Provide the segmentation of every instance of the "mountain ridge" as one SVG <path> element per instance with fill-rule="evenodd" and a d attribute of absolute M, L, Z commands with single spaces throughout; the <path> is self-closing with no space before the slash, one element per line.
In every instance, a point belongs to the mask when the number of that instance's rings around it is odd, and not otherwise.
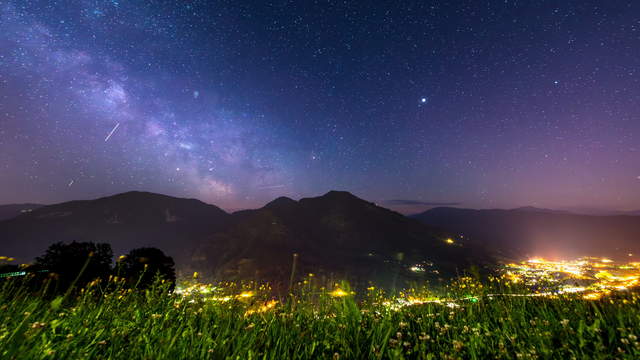
<path fill-rule="evenodd" d="M 573 215 L 596 216 L 640 216 L 640 210 L 632 210 L 628 211 L 620 210 L 578 209 L 566 208 L 555 209 L 547 208 L 541 208 L 533 206 L 524 206 L 513 208 L 480 208 L 482 209 L 449 206 L 438 206 L 416 213 L 409 214 L 406 216 L 413 217 L 437 209 L 450 209 L 474 211 L 503 211 L 507 212 L 512 211 L 528 212 L 551 213 Z"/>
<path fill-rule="evenodd" d="M 174 253 L 174 257 L 179 261 L 187 257 L 180 248 L 179 243 L 181 239 L 191 241 L 208 233 L 212 227 L 222 227 L 230 215 L 218 207 L 193 199 L 182 199 L 154 193 L 134 191 L 88 200 L 76 200 L 44 206 L 11 219 L 0 221 L 0 250 L 22 260 L 27 261 L 40 254 L 51 244 L 57 241 L 81 241 L 108 242 L 112 244 L 114 253 L 119 254 L 136 247 L 155 246 Z"/>
<path fill-rule="evenodd" d="M 136 247 L 147 246 L 158 247 L 174 258 L 182 273 L 197 271 L 221 279 L 237 280 L 263 278 L 276 283 L 289 280 L 293 253 L 298 254 L 298 274 L 317 272 L 329 277 L 351 275 L 359 281 L 375 277 L 389 284 L 421 277 L 406 270 L 416 263 L 436 263 L 438 268 L 430 269 L 429 277 L 434 279 L 462 272 L 476 261 L 486 262 L 479 249 L 476 253 L 458 243 L 454 246 L 443 241 L 452 234 L 422 224 L 415 220 L 344 191 L 330 191 L 320 196 L 303 198 L 297 201 L 286 197 L 277 198 L 258 209 L 238 211 L 230 214 L 215 206 L 193 199 L 183 199 L 152 193 L 135 191 L 89 200 L 79 200 L 49 205 L 12 219 L 0 222 L 0 251 L 22 259 L 39 255 L 52 243 L 58 241 L 87 241 L 111 243 L 116 255 Z"/>
<path fill-rule="evenodd" d="M 292 266 L 292 254 L 298 254 L 296 271 L 320 273 L 324 276 L 351 276 L 355 282 L 373 276 L 380 282 L 393 283 L 386 275 L 393 273 L 401 281 L 417 277 L 408 272 L 409 264 L 437 262 L 440 274 L 450 276 L 458 271 L 462 273 L 473 261 L 474 256 L 469 249 L 448 244 L 445 240 L 453 235 L 433 228 L 426 227 L 415 220 L 389 209 L 384 208 L 346 192 L 331 191 L 323 195 L 295 200 L 282 197 L 278 198 L 259 209 L 236 212 L 227 229 L 212 236 L 198 252 L 202 257 L 200 261 L 213 263 L 217 269 L 222 269 L 218 276 L 224 278 L 243 278 L 257 276 L 267 278 L 274 284 L 281 279 L 288 279 Z M 485 260 L 478 249 L 476 253 L 476 260 Z"/>

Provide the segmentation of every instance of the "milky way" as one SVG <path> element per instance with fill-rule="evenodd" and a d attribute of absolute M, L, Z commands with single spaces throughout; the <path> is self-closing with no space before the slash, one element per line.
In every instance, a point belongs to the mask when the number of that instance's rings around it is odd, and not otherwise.
<path fill-rule="evenodd" d="M 51 202 L 98 197 L 130 190 L 143 190 L 199 199 L 230 209 L 260 206 L 276 196 L 311 197 L 332 189 L 349 190 L 360 196 L 406 212 L 438 203 L 472 207 L 513 207 L 518 206 L 640 208 L 640 12 L 640 4 L 630 1 L 604 5 L 590 1 L 540 2 L 367 2 L 115 1 L 24 1 L 0 3 L 0 202 Z"/>

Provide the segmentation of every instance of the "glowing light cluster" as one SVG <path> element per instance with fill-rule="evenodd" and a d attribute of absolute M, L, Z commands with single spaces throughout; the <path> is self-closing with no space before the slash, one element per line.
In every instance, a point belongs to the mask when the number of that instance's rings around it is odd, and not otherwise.
<path fill-rule="evenodd" d="M 264 313 L 274 309 L 278 302 L 277 300 L 271 300 L 250 309 L 245 312 L 245 316 L 248 316 L 253 314 Z"/>
<path fill-rule="evenodd" d="M 551 289 L 556 288 L 550 294 L 577 293 L 584 293 L 584 299 L 597 300 L 615 290 L 622 291 L 640 285 L 640 263 L 634 262 L 627 263 L 617 262 L 608 258 L 584 257 L 576 260 L 551 261 L 540 258 L 535 258 L 516 264 L 509 264 L 505 266 L 504 277 L 511 282 Z"/>
<path fill-rule="evenodd" d="M 505 292 L 491 293 L 492 287 L 471 277 L 459 277 L 446 287 L 448 292 L 437 295 L 426 289 L 409 289 L 394 296 L 387 296 L 373 285 L 365 289 L 368 297 L 373 303 L 390 311 L 398 311 L 405 307 L 431 304 L 454 309 L 472 303 L 487 301 L 501 297 L 543 297 L 556 298 L 562 295 L 587 300 L 598 300 L 615 293 L 640 286 L 640 262 L 621 263 L 607 258 L 584 257 L 576 260 L 551 261 L 541 258 L 533 258 L 522 262 L 504 265 L 502 277 L 490 277 L 490 281 L 496 281 L 522 285 Z M 185 286 L 178 286 L 174 292 L 189 303 L 211 302 L 221 303 L 234 301 L 245 308 L 245 316 L 264 313 L 277 309 L 279 302 L 271 298 L 269 285 L 240 286 L 234 283 L 221 283 L 217 285 L 193 283 Z M 320 293 L 338 301 L 344 298 L 355 298 L 356 293 L 348 288 L 348 285 L 336 283 L 331 290 L 322 287 Z M 424 271 L 432 264 L 424 262 L 409 268 L 414 272 Z M 308 284 L 307 279 L 300 284 Z"/>
<path fill-rule="evenodd" d="M 330 295 L 333 297 L 344 297 L 349 295 L 349 293 L 339 288 L 337 288 L 331 292 Z"/>
<path fill-rule="evenodd" d="M 184 296 L 199 294 L 205 295 L 214 292 L 217 288 L 209 284 L 193 284 L 186 287 L 177 287 L 174 293 Z"/>

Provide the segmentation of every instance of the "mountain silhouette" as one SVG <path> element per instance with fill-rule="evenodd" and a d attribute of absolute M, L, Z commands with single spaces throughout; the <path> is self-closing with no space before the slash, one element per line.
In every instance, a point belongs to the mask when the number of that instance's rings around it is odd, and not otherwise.
<path fill-rule="evenodd" d="M 277 198 L 260 209 L 244 210 L 229 214 L 215 206 L 191 199 L 183 199 L 145 192 L 130 192 L 93 200 L 68 202 L 43 207 L 0 222 L 0 253 L 27 260 L 43 253 L 50 244 L 59 241 L 90 241 L 111 243 L 116 256 L 134 248 L 151 246 L 159 248 L 174 258 L 179 273 L 198 271 L 217 279 L 231 280 L 258 279 L 281 285 L 288 282 L 292 272 L 293 254 L 297 254 L 295 278 L 311 273 L 328 280 L 347 278 L 363 282 L 372 281 L 393 286 L 415 280 L 435 280 L 459 274 L 476 264 L 485 265 L 489 259 L 483 250 L 467 246 L 457 238 L 453 245 L 446 242 L 452 235 L 357 197 L 347 192 L 331 191 L 321 196 L 296 200 L 284 197 Z M 410 269 L 419 264 L 420 272 Z"/>
<path fill-rule="evenodd" d="M 507 210 L 479 210 L 443 207 L 428 210 L 419 214 L 411 216 L 427 225 L 440 227 L 464 235 L 468 242 L 477 246 L 482 246 L 496 254 L 518 259 L 528 256 L 562 257 L 595 256 L 629 257 L 628 253 L 640 255 L 640 218 L 632 215 L 614 216 L 595 216 L 574 214 L 560 211 L 530 208 Z"/>
<path fill-rule="evenodd" d="M 111 244 L 116 255 L 123 254 L 134 248 L 149 246 L 158 247 L 172 255 L 176 261 L 184 262 L 190 258 L 189 245 L 223 226 L 231 216 L 219 208 L 194 199 L 184 199 L 144 192 L 128 192 L 94 200 L 73 201 L 52 205 L 44 206 L 11 219 L 0 222 L 0 253 L 15 257 L 23 261 L 28 261 L 43 253 L 48 246 L 59 241 L 67 242 L 76 241 L 106 242 Z"/>
<path fill-rule="evenodd" d="M 208 268 L 217 269 L 219 278 L 266 278 L 273 282 L 289 278 L 292 268 L 292 254 L 297 254 L 297 274 L 314 273 L 330 278 L 350 278 L 354 281 L 371 280 L 389 285 L 402 281 L 427 277 L 434 279 L 461 273 L 474 263 L 482 263 L 487 260 L 483 251 L 445 242 L 450 234 L 424 225 L 415 220 L 361 199 L 347 192 L 331 191 L 323 196 L 296 201 L 284 197 L 276 199 L 260 209 L 239 211 L 233 214 L 232 221 L 227 229 L 212 236 L 198 251 L 202 264 L 210 264 Z M 434 264 L 433 268 L 427 267 L 424 275 L 418 277 L 408 269 L 415 264 Z"/>

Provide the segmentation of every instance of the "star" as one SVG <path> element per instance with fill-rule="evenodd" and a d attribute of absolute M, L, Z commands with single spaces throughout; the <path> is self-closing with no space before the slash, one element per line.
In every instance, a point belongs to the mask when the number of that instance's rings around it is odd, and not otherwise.
<path fill-rule="evenodd" d="M 348 21 L 333 21 L 337 13 L 321 11 L 307 22 L 304 7 L 283 7 L 281 17 L 306 24 L 304 34 L 285 30 L 291 25 L 262 15 L 263 6 L 237 7 L 226 1 L 214 6 L 205 2 L 172 2 L 156 7 L 121 0 L 87 1 L 81 17 L 70 16 L 62 5 L 36 6 L 37 1 L 0 0 L 0 61 L 3 75 L 0 79 L 0 188 L 17 190 L 0 193 L 0 203 L 32 199 L 47 203 L 139 189 L 141 183 L 158 192 L 191 197 L 232 208 L 260 206 L 285 189 L 295 196 L 316 196 L 327 189 L 354 190 L 371 199 L 387 194 L 452 197 L 462 193 L 469 207 L 493 206 L 493 197 L 500 207 L 512 207 L 549 199 L 549 206 L 564 207 L 563 201 L 600 206 L 599 200 L 621 208 L 630 207 L 640 183 L 636 144 L 640 123 L 635 120 L 638 60 L 629 44 L 636 40 L 637 11 L 614 8 L 582 9 L 565 41 L 549 42 L 543 33 L 562 16 L 571 16 L 573 5 L 565 5 L 567 12 L 539 7 L 531 17 L 516 6 L 485 7 L 469 12 L 446 7 L 436 10 L 418 1 L 407 18 L 404 5 L 369 3 L 366 13 L 386 13 L 384 30 L 365 16 L 350 16 Z M 79 179 L 62 192 L 46 187 L 33 191 L 25 181 L 43 181 L 64 188 L 74 177 Z M 593 37 L 591 25 L 604 18 L 617 20 Z M 497 44 L 488 57 L 476 43 L 481 32 L 489 44 Z M 466 26 L 439 26 L 438 16 L 455 18 Z M 505 19 L 503 32 L 495 32 L 487 25 Z M 270 193 L 255 186 L 287 185 Z M 215 34 L 246 34 L 227 41 Z M 343 9 L 349 15 L 361 7 L 351 3 Z M 544 185 L 536 183 L 540 173 L 549 174 Z M 610 169 L 604 182 L 596 169 Z M 359 42 L 378 44 L 375 48 L 354 46 Z M 297 186 L 289 189 L 290 179 L 296 179 Z M 308 36 L 327 32 L 331 37 Z M 621 187 L 611 192 L 612 181 Z M 579 8 L 582 1 L 568 0 Z M 477 197 L 478 189 L 490 191 Z"/>

